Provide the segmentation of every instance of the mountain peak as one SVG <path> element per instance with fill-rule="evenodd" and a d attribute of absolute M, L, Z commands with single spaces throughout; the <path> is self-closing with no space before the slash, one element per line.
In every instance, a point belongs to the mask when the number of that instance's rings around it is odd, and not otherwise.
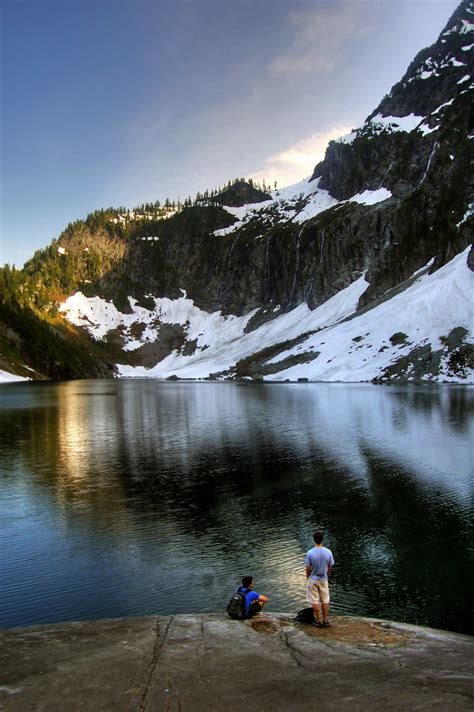
<path fill-rule="evenodd" d="M 474 66 L 474 2 L 470 0 L 463 0 L 451 17 L 435 43 L 429 47 L 421 50 L 410 64 L 401 81 L 394 85 L 389 95 L 385 97 L 368 118 L 370 119 L 377 114 L 402 117 L 412 113 L 423 117 L 434 111 L 443 103 L 450 100 L 468 88 Z"/>
<path fill-rule="evenodd" d="M 263 190 L 255 186 L 252 180 L 247 181 L 243 179 L 235 181 L 227 186 L 214 198 L 214 202 L 224 205 L 234 207 L 238 207 L 249 204 L 259 203 L 271 199 L 270 193 L 266 192 L 264 184 Z"/>

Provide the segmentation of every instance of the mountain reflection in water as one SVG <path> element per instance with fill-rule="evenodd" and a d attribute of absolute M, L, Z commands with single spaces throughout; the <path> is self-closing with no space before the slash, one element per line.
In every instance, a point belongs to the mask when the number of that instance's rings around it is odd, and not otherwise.
<path fill-rule="evenodd" d="M 270 596 L 270 610 L 298 610 L 304 603 L 303 553 L 310 547 L 313 529 L 323 527 L 336 560 L 332 589 L 332 612 L 377 616 L 474 633 L 473 440 L 473 390 L 468 387 L 390 386 L 331 384 L 163 383 L 151 381 L 80 381 L 55 384 L 10 384 L 0 390 L 0 625 L 4 627 L 76 619 L 223 610 L 232 589 L 246 572 L 255 575 L 256 589 Z"/>

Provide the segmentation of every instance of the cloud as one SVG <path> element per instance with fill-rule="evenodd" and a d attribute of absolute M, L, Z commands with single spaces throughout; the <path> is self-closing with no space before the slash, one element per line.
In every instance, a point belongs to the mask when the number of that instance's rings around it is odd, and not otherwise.
<path fill-rule="evenodd" d="M 328 129 L 315 133 L 293 144 L 279 153 L 271 156 L 265 160 L 263 169 L 254 173 L 250 176 L 253 180 L 260 181 L 264 179 L 267 184 L 273 185 L 276 180 L 279 187 L 291 185 L 310 175 L 318 162 L 323 159 L 329 141 L 337 138 L 350 132 L 352 128 L 344 125 L 336 125 Z"/>
<path fill-rule="evenodd" d="M 293 30 L 288 48 L 272 59 L 268 66 L 271 73 L 276 76 L 289 77 L 295 74 L 305 74 L 319 72 L 328 73 L 341 63 L 349 47 L 354 46 L 354 42 L 368 37 L 375 29 L 374 15 L 378 12 L 373 3 L 359 2 L 352 0 L 343 0 L 303 11 L 290 11 L 288 18 Z"/>

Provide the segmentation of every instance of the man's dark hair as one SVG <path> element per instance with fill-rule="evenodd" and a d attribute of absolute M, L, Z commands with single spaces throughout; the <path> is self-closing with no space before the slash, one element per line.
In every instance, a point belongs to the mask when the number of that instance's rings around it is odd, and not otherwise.
<path fill-rule="evenodd" d="M 315 531 L 313 535 L 314 542 L 317 544 L 321 544 L 323 540 L 324 536 L 324 535 L 323 531 L 319 530 L 317 531 Z"/>
<path fill-rule="evenodd" d="M 242 585 L 244 588 L 248 588 L 252 583 L 253 581 L 253 577 L 248 575 L 249 576 L 244 576 L 242 580 Z"/>

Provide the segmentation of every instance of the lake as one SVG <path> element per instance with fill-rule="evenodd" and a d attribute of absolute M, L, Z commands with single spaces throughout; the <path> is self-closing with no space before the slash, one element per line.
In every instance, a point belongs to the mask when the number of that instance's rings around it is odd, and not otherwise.
<path fill-rule="evenodd" d="M 133 615 L 222 611 L 242 575 L 254 574 L 256 590 L 270 597 L 269 610 L 295 612 L 304 606 L 304 552 L 312 546 L 312 531 L 322 527 L 336 561 L 331 588 L 333 613 L 381 617 L 474 634 L 474 476 L 473 471 L 474 391 L 471 387 L 350 384 L 290 384 L 157 382 L 150 379 L 3 384 L 0 389 L 0 627 Z"/>

